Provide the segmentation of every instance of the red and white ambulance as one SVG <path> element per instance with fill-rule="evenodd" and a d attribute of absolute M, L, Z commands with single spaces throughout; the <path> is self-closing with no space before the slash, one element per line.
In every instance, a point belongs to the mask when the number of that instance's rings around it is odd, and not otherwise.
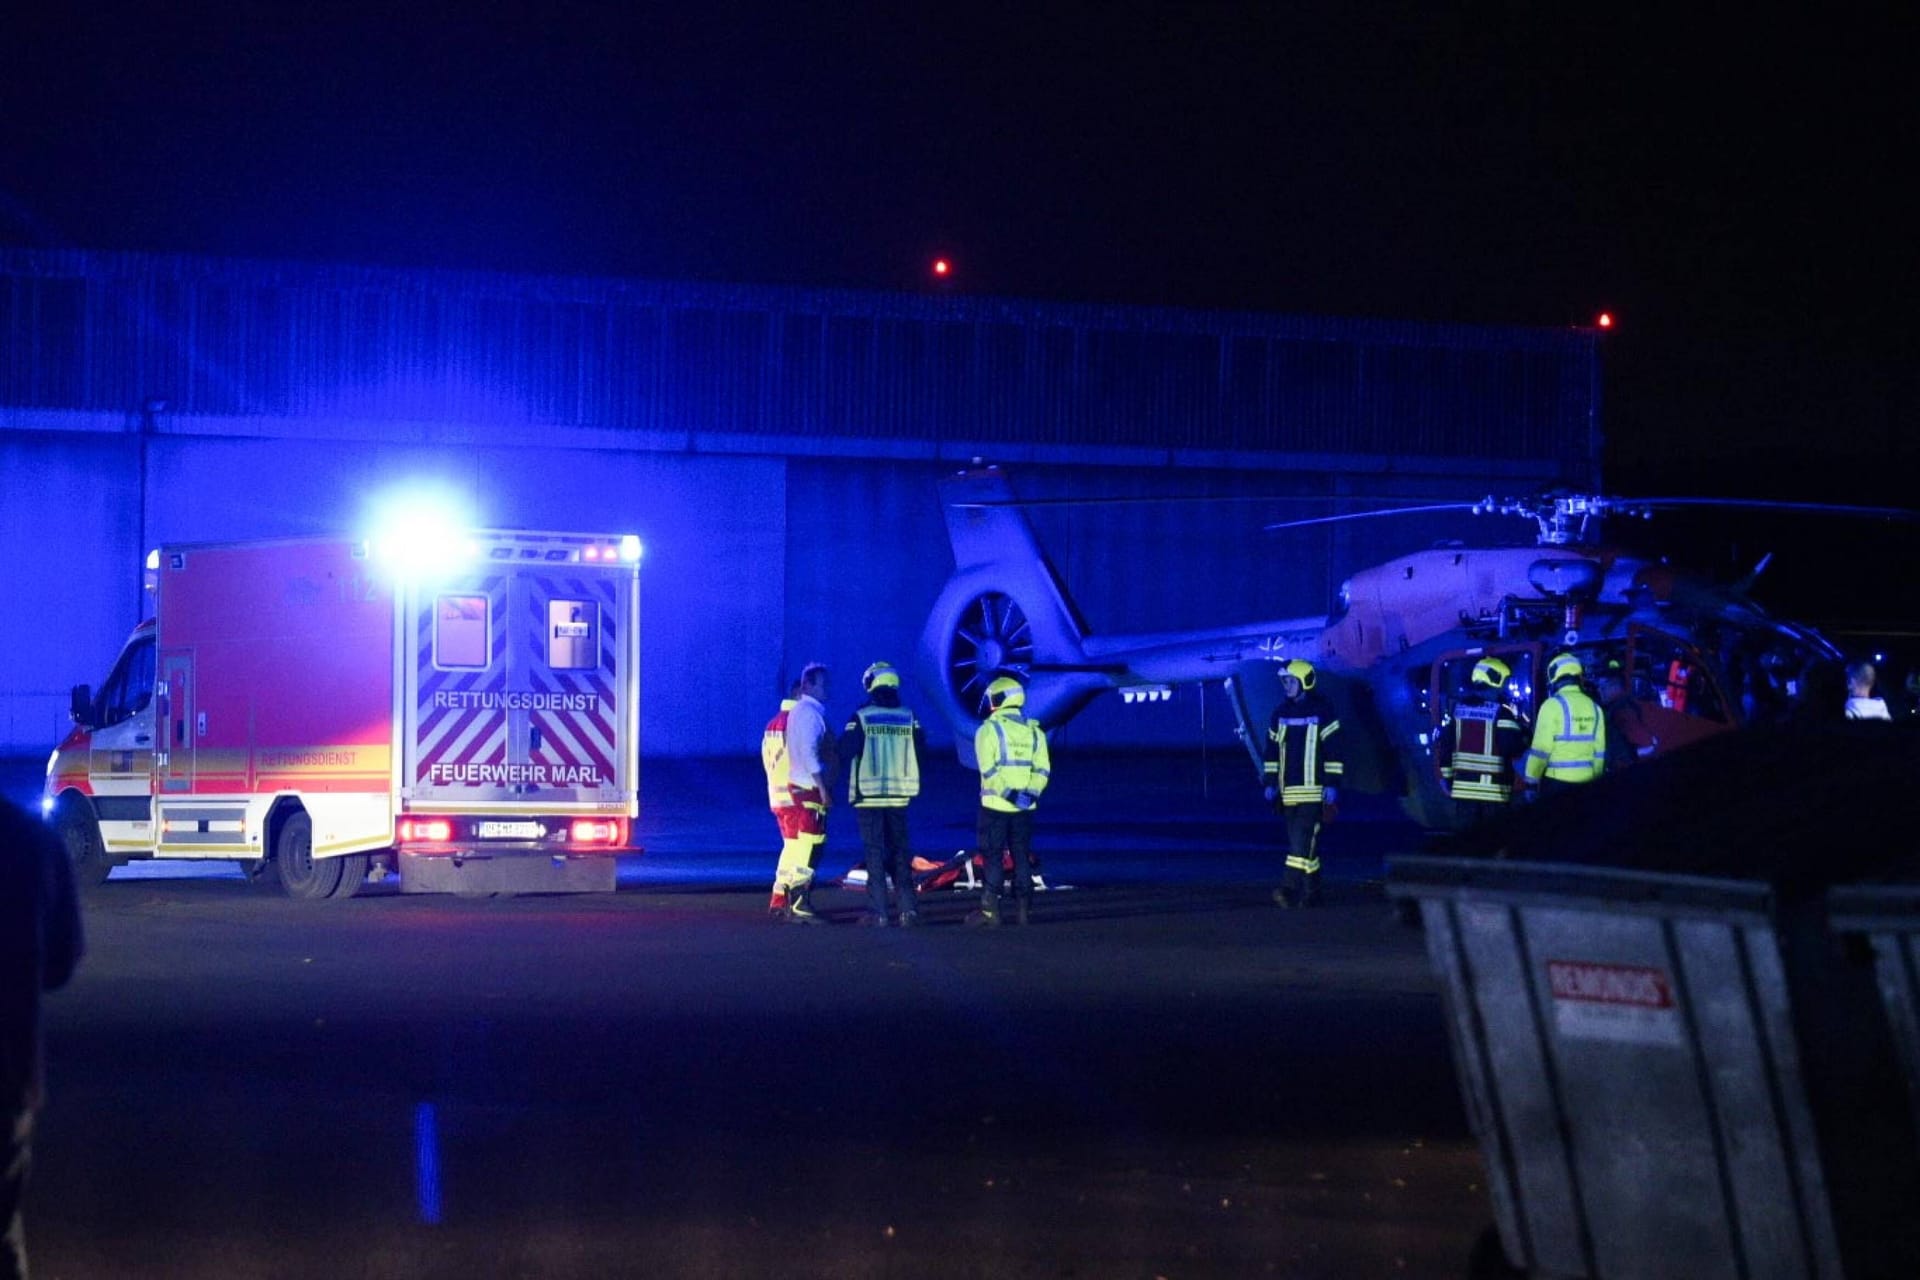
<path fill-rule="evenodd" d="M 74 729 L 50 759 L 43 800 L 85 884 L 99 884 L 116 865 L 139 859 L 235 859 L 254 878 L 276 880 L 295 898 L 346 898 L 391 875 L 406 892 L 610 891 L 630 842 L 638 795 L 639 543 L 635 537 L 479 530 L 431 549 L 335 538 L 161 547 L 147 561 L 154 616 L 136 627 L 100 690 L 73 690 Z"/>

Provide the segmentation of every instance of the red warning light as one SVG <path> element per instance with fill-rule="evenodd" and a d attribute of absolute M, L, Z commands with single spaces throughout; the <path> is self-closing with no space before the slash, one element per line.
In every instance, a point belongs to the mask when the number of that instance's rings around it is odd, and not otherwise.
<path fill-rule="evenodd" d="M 936 258 L 932 264 L 932 271 L 935 276 L 946 277 L 951 273 L 952 267 L 950 261 L 945 258 Z"/>
<path fill-rule="evenodd" d="M 1610 312 L 1602 312 L 1597 319 L 1597 326 L 1604 329 L 1613 327 L 1614 319 Z"/>

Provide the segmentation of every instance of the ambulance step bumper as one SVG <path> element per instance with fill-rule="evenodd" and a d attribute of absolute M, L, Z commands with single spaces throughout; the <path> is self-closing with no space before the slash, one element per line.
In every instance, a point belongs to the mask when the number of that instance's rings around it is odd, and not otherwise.
<path fill-rule="evenodd" d="M 402 854 L 398 858 L 400 888 L 402 893 L 439 893 L 460 895 L 594 893 L 614 892 L 617 879 L 617 858 L 606 854 L 570 857 L 539 855 L 464 858 Z"/>

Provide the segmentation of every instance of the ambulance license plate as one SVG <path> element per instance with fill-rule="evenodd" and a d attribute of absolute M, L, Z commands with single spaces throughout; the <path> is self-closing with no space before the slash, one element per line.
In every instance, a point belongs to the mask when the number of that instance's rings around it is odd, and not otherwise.
<path fill-rule="evenodd" d="M 478 836 L 483 839 L 536 839 L 545 835 L 545 828 L 541 823 L 532 821 L 500 821 L 490 820 L 481 822 L 478 827 Z"/>

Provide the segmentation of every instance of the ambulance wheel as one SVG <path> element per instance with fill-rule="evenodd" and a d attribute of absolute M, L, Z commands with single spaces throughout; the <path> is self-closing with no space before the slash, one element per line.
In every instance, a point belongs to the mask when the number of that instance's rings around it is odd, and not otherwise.
<path fill-rule="evenodd" d="M 57 830 L 69 857 L 77 887 L 84 891 L 96 888 L 108 878 L 114 864 L 106 853 L 97 823 L 84 802 L 70 801 L 61 807 Z"/>
<path fill-rule="evenodd" d="M 334 860 L 340 867 L 340 882 L 331 896 L 344 899 L 353 897 L 366 885 L 371 863 L 371 855 L 366 853 L 344 855 Z"/>
<path fill-rule="evenodd" d="M 340 859 L 315 859 L 312 853 L 311 818 L 303 812 L 290 815 L 283 822 L 275 842 L 275 860 L 282 886 L 290 897 L 305 899 L 323 899 L 333 896 L 339 888 L 341 877 Z"/>

